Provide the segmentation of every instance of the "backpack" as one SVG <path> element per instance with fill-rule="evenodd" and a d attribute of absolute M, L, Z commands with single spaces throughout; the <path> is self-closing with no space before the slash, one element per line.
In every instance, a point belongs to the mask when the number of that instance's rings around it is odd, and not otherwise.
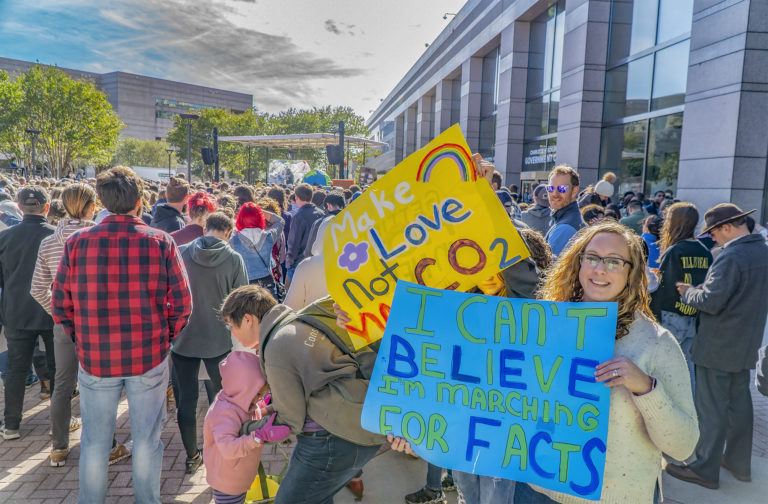
<path fill-rule="evenodd" d="M 354 359 L 356 370 L 348 375 L 338 377 L 317 390 L 305 390 L 305 399 L 316 394 L 328 401 L 326 406 L 312 414 L 308 403 L 307 415 L 321 425 L 331 422 L 345 432 L 336 435 L 348 441 L 365 446 L 381 445 L 385 438 L 379 434 L 372 433 L 362 429 L 359 421 L 355 422 L 355 418 L 359 419 L 379 348 L 378 341 L 366 347 L 355 349 L 346 330 L 336 326 L 336 316 L 333 310 L 333 299 L 327 296 L 296 312 L 289 311 L 279 319 L 261 341 L 261 359 L 265 359 L 265 349 L 274 334 L 286 325 L 297 322 L 304 324 L 321 333 L 344 354 Z"/>
<path fill-rule="evenodd" d="M 277 322 L 261 343 L 262 354 L 264 353 L 267 344 L 273 335 L 283 327 L 297 321 L 307 325 L 319 331 L 345 354 L 351 356 L 357 364 L 356 378 L 370 380 L 380 344 L 380 340 L 359 349 L 355 348 L 346 330 L 336 325 L 336 315 L 333 309 L 334 301 L 330 296 L 326 296 L 297 311 L 288 314 Z"/>

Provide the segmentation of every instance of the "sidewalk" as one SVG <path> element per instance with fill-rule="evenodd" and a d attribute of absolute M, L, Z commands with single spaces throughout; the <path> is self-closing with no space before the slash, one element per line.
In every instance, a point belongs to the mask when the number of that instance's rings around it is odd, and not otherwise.
<path fill-rule="evenodd" d="M 50 467 L 48 459 L 50 444 L 48 415 L 50 400 L 41 401 L 38 396 L 40 386 L 36 385 L 26 390 L 24 413 L 21 429 L 22 438 L 14 441 L 0 441 L 0 503 L 38 503 L 53 504 L 77 502 L 79 442 L 80 431 L 72 432 L 72 450 L 66 466 L 58 468 Z M 765 502 L 768 494 L 768 398 L 757 393 L 753 388 L 753 395 L 755 416 L 752 483 L 742 483 L 734 480 L 726 470 L 721 472 L 721 489 L 713 491 L 679 481 L 665 475 L 663 481 L 665 504 L 744 504 Z M 426 463 L 405 455 L 387 451 L 373 460 L 366 466 L 363 478 L 366 490 L 362 504 L 390 504 L 403 502 L 403 496 L 422 487 L 425 483 Z M 192 477 L 184 474 L 185 455 L 175 420 L 175 414 L 170 414 L 166 423 L 162 438 L 165 447 L 161 491 L 162 502 L 180 503 L 213 504 L 212 492 L 206 483 L 204 466 Z M 110 467 L 107 503 L 134 503 L 131 479 L 131 459 Z M 267 446 L 262 457 L 268 473 L 279 474 L 290 452 L 291 444 Z M 126 442 L 130 437 L 127 402 L 123 399 L 119 406 L 116 434 L 119 441 Z M 208 406 L 204 390 L 201 386 L 198 413 L 198 435 L 202 440 L 202 422 Z M 350 492 L 342 490 L 336 498 L 336 504 L 350 504 L 355 502 Z M 73 401 L 73 413 L 79 416 L 79 399 Z M 455 504 L 457 495 L 451 492 L 448 503 Z M 0 405 L 4 400 L 4 394 L 0 386 Z"/>

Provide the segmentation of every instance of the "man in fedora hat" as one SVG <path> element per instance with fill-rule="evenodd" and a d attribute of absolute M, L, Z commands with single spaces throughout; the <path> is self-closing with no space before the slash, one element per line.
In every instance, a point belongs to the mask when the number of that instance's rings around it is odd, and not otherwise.
<path fill-rule="evenodd" d="M 753 407 L 749 389 L 750 371 L 755 367 L 768 313 L 768 248 L 763 237 L 749 232 L 746 216 L 754 211 L 744 212 L 734 204 L 726 203 L 715 206 L 706 212 L 704 233 L 709 233 L 722 250 L 710 267 L 703 284 L 696 287 L 681 283 L 677 285 L 683 302 L 698 309 L 698 325 L 692 351 L 692 358 L 695 365 L 695 404 L 699 420 L 700 436 L 695 452 L 695 461 L 687 465 L 668 464 L 667 471 L 673 477 L 712 489 L 719 488 L 719 470 L 721 465 L 740 481 L 750 481 L 753 426 Z"/>

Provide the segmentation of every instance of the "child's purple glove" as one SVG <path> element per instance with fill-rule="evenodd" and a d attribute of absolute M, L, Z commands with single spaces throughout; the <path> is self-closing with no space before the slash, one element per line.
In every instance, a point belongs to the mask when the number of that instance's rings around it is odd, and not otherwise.
<path fill-rule="evenodd" d="M 290 434 L 290 429 L 288 426 L 276 425 L 272 425 L 276 417 L 276 413 L 273 413 L 262 427 L 251 431 L 252 438 L 260 443 L 281 441 L 287 438 Z"/>

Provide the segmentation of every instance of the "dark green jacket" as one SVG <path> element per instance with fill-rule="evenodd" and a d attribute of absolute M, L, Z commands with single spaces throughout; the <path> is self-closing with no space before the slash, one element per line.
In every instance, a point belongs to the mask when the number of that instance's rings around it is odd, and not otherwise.
<path fill-rule="evenodd" d="M 642 221 L 646 216 L 643 211 L 635 211 L 634 213 L 626 217 L 620 219 L 620 223 L 625 226 L 631 229 L 639 235 L 642 235 Z"/>

